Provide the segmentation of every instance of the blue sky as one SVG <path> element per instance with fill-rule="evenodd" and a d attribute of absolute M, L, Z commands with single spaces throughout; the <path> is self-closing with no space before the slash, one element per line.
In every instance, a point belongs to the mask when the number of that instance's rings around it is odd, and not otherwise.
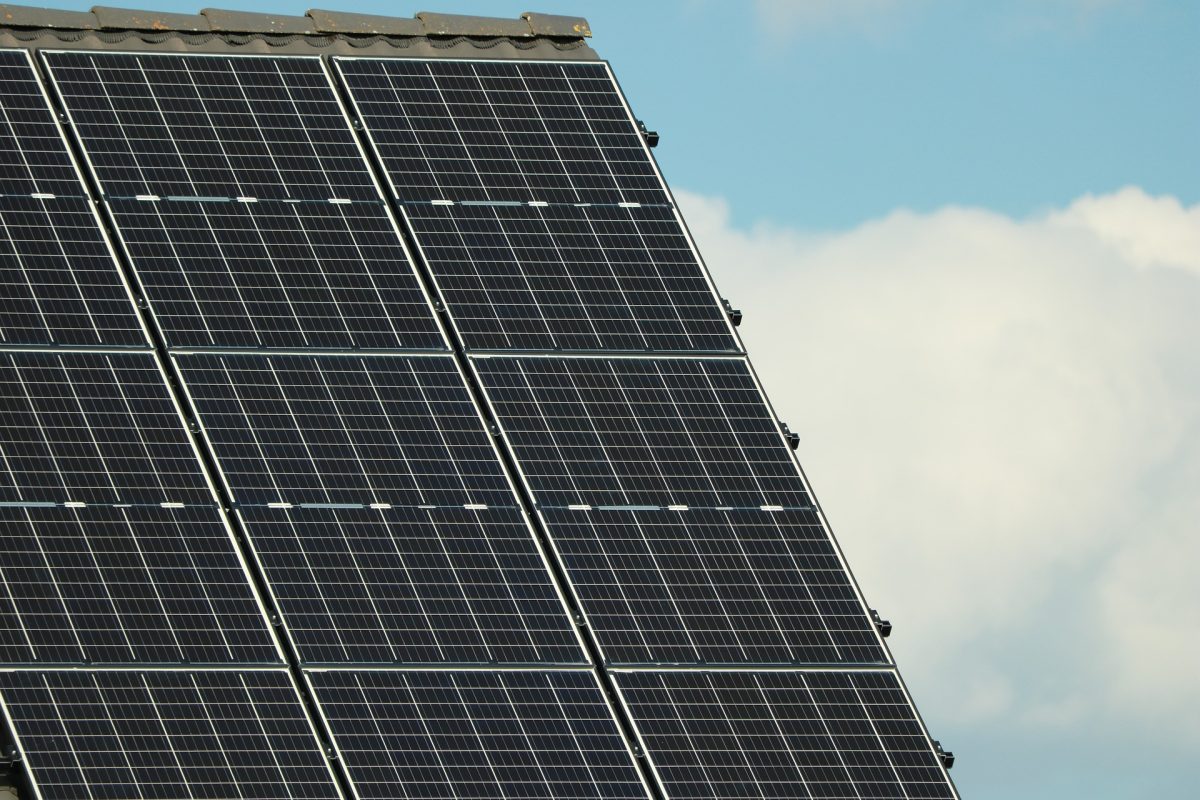
<path fill-rule="evenodd" d="M 1192 46 L 1200 29 L 1200 5 L 1182 0 L 1161 2 L 1109 0 L 1007 0 L 995 3 L 924 0 L 814 0 L 599 2 L 544 0 L 537 10 L 585 15 L 593 25 L 595 48 L 613 63 L 636 111 L 666 137 L 658 155 L 671 183 L 731 199 L 735 221 L 771 220 L 816 229 L 848 226 L 899 207 L 925 211 L 947 204 L 979 205 L 1017 216 L 1063 204 L 1084 192 L 1102 193 L 1133 183 L 1152 193 L 1171 193 L 1188 203 L 1200 198 L 1200 160 L 1193 155 L 1200 136 L 1200 108 L 1194 100 L 1200 48 Z M 459 0 L 426 4 L 430 10 L 515 17 L 530 6 L 529 0 Z M 241 6 L 303 14 L 306 2 L 260 2 Z M 350 4 L 366 13 L 401 13 L 395 3 L 358 0 Z M 162 2 L 150 6 L 193 11 L 193 6 Z"/>
<path fill-rule="evenodd" d="M 664 139 L 656 152 L 719 286 L 746 313 L 746 343 L 778 410 L 802 436 L 801 456 L 869 600 L 897 624 L 891 646 L 932 732 L 960 756 L 953 777 L 969 799 L 1193 797 L 1200 732 L 1200 649 L 1194 634 L 1200 608 L 1193 572 L 1200 559 L 1200 358 L 1200 101 L 1200 2 L 1133 0 L 1006 0 L 999 2 L 820 0 L 601 2 L 544 0 L 538 10 L 588 16 L 598 52 L 611 61 L 635 109 Z M 530 3 L 455 1 L 430 10 L 516 17 Z M 415 13 L 375 0 L 356 0 L 343 6 L 370 13 Z M 305 3 L 262 2 L 246 9 L 302 13 Z M 160 1 L 156 7 L 192 12 L 194 7 Z"/>

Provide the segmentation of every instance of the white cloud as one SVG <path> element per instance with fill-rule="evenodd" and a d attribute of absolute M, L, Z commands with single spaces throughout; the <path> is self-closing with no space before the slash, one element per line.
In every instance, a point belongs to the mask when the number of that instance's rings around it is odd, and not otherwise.
<path fill-rule="evenodd" d="M 957 725 L 1004 717 L 1041 729 L 1120 718 L 1200 742 L 1200 725 L 1179 710 L 1200 707 L 1200 649 L 1193 634 L 1200 604 L 1193 574 L 1200 556 L 1200 209 L 1129 188 L 1111 195 L 1083 197 L 1063 210 L 1021 221 L 978 209 L 948 208 L 924 216 L 902 211 L 842 234 L 816 235 L 774 227 L 733 228 L 724 202 L 680 192 L 680 202 L 719 286 L 747 316 L 741 331 L 779 413 L 802 437 L 801 455 L 867 595 L 897 626 L 892 645 L 921 706 L 930 718 Z"/>

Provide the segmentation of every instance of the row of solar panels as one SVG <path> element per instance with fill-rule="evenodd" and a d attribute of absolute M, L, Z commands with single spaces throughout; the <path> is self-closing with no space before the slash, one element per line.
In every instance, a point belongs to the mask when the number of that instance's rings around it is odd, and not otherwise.
<path fill-rule="evenodd" d="M 0 567 L 0 697 L 42 797 L 333 797 L 339 793 L 320 743 L 327 728 L 357 797 L 645 797 L 618 721 L 627 713 L 669 797 L 953 796 L 822 520 L 605 65 L 414 60 L 316 58 L 53 52 L 38 55 L 89 171 L 80 175 L 26 53 L 1 51 L 0 217 L 5 309 L 0 327 L 0 511 L 4 521 Z M 591 636 L 604 663 L 644 669 L 613 673 L 622 712 L 588 669 Z M 385 197 L 343 107 L 360 117 L 391 198 Z M 407 231 L 451 324 L 444 328 L 409 256 Z M 661 664 L 741 664 L 742 672 L 661 671 Z M 844 671 L 776 672 L 751 666 L 834 664 Z"/>
<path fill-rule="evenodd" d="M 650 796 L 595 677 L 587 671 L 448 672 L 444 671 L 307 672 L 305 679 L 332 734 L 334 751 L 361 800 L 448 798 L 646 800 Z M 0 672 L 0 688 L 9 714 L 18 721 L 25 757 L 38 765 L 42 797 L 341 798 L 329 760 L 311 733 L 311 721 L 286 671 L 194 672 Z M 951 795 L 905 696 L 890 673 L 774 672 L 623 672 L 616 675 L 621 701 L 633 716 L 657 776 L 671 798 L 943 798 Z M 64 751 L 63 741 L 87 744 Z"/>
<path fill-rule="evenodd" d="M 246 534 L 302 659 L 312 663 L 582 663 L 584 655 L 489 435 L 452 358 L 442 356 L 191 353 L 173 356 Z M 604 360 L 527 357 L 472 362 L 605 656 L 612 663 L 884 663 L 888 660 L 744 362 L 737 360 Z M 3 631 L 5 661 L 64 663 L 259 663 L 279 660 L 182 421 L 150 352 L 24 352 L 0 355 L 4 516 L 10 523 L 8 558 L 0 567 L 13 620 Z M 105 549 L 85 548 L 104 529 Z M 102 615 L 95 607 L 106 591 L 112 598 Z"/>
<path fill-rule="evenodd" d="M 85 154 L 158 325 L 171 347 L 370 349 L 448 349 L 427 300 L 409 264 L 398 230 L 320 58 L 243 58 L 53 51 L 42 55 Z M 689 351 L 737 352 L 738 344 L 605 65 L 337 58 L 334 65 L 364 123 L 452 320 L 455 332 L 471 350 Z M 7 343 L 130 346 L 144 341 L 92 223 L 82 187 L 22 52 L 2 54 L 11 113 L 0 125 L 2 200 L 10 253 L 23 267 L 6 284 L 15 309 L 2 333 Z"/>

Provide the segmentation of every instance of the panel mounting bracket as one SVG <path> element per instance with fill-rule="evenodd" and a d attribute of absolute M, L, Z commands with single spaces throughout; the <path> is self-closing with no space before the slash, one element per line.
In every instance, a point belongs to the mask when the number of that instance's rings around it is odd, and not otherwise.
<path fill-rule="evenodd" d="M 888 620 L 882 619 L 878 611 L 874 609 L 870 609 L 870 614 L 872 619 L 882 638 L 888 638 L 892 631 L 892 623 Z"/>
<path fill-rule="evenodd" d="M 659 144 L 660 136 L 657 131 L 648 130 L 646 124 L 641 120 L 637 120 L 638 129 L 649 148 L 655 148 Z"/>

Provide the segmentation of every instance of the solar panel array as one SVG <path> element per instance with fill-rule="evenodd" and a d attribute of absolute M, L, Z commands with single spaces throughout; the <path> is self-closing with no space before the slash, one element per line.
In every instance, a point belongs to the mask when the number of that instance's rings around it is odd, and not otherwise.
<path fill-rule="evenodd" d="M 0 177 L 0 240 L 6 309 L 0 321 L 0 702 L 41 800 L 107 797 L 596 798 L 954 797 L 954 793 L 792 455 L 622 94 L 604 63 L 98 51 L 0 52 Z"/>

